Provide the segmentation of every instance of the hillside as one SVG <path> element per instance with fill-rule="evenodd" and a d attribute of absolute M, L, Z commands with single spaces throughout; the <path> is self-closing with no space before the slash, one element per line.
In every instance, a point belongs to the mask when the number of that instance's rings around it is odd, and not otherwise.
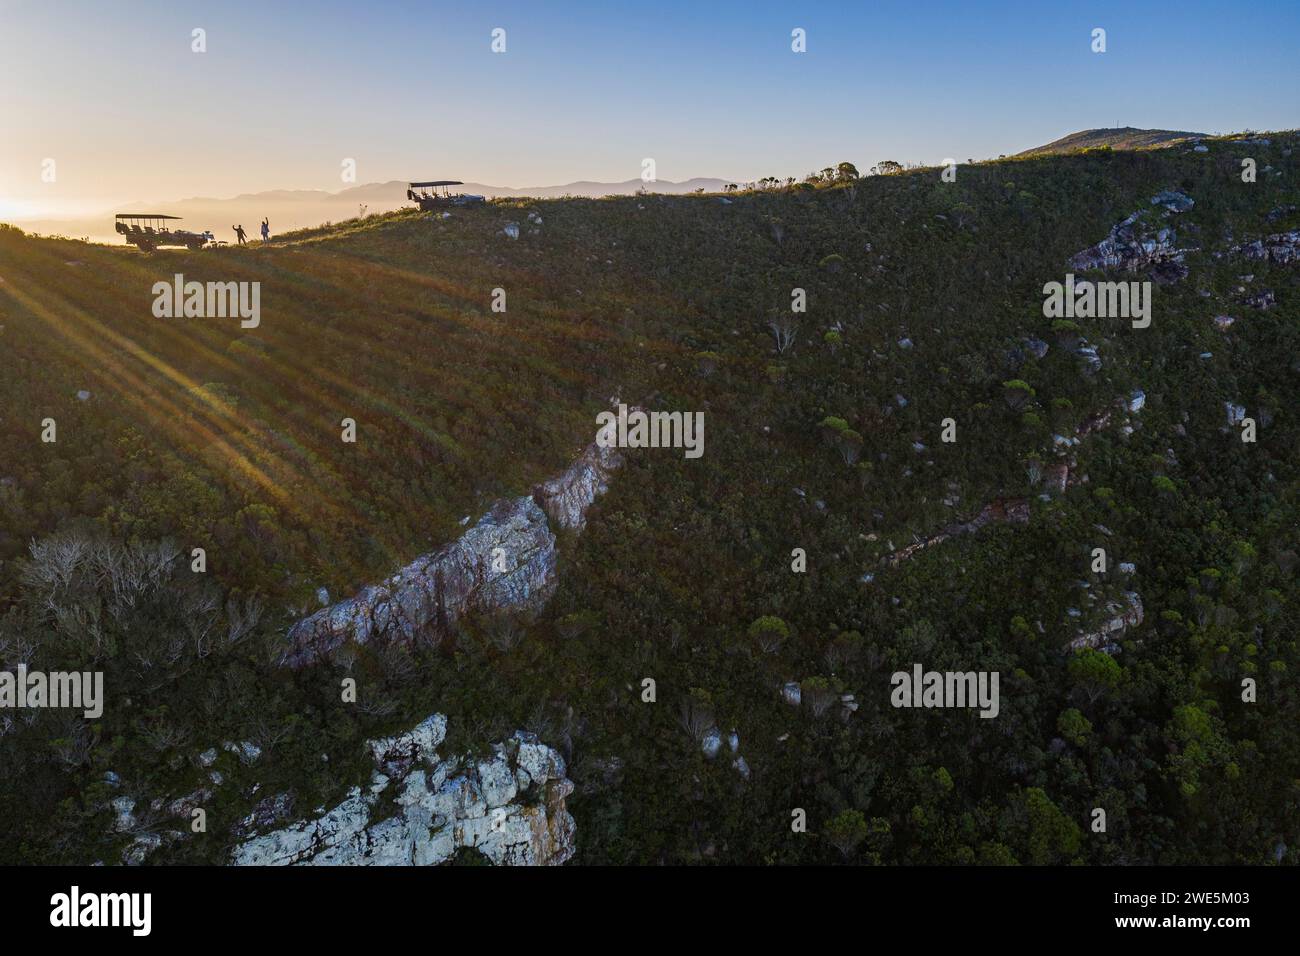
<path fill-rule="evenodd" d="M 136 834 L 116 830 L 110 800 L 128 793 L 142 806 L 210 786 L 194 755 L 225 740 L 256 743 L 255 765 L 220 751 L 207 833 L 161 840 L 153 861 L 224 862 L 235 827 L 270 794 L 288 794 L 300 817 L 340 800 L 368 771 L 362 742 L 447 714 L 448 752 L 481 752 L 523 727 L 565 757 L 579 863 L 1261 863 L 1295 858 L 1300 745 L 1297 725 L 1300 390 L 1299 137 L 1285 132 L 1257 142 L 1036 157 L 961 166 L 950 184 L 935 169 L 737 194 L 496 201 L 443 219 L 407 210 L 279 237 L 269 245 L 156 254 L 0 231 L 0 657 L 46 668 L 102 668 L 110 702 L 99 722 L 47 711 L 0 734 L 0 800 L 5 862 L 117 861 Z M 649 409 L 703 412 L 707 442 L 698 460 L 675 449 L 630 450 L 581 530 L 557 530 L 555 594 L 528 615 L 468 615 L 409 646 L 380 640 L 301 668 L 283 667 L 291 625 L 461 536 L 499 500 L 525 497 L 583 453 L 612 398 Z M 890 674 L 925 667 L 1001 672 L 1000 715 L 891 707 Z M 1153 282 L 1149 328 L 1118 319 L 1045 318 L 1043 286 L 1069 274 Z M 261 320 L 154 317 L 154 284 L 185 280 L 261 282 Z M 357 680 L 358 704 L 340 704 L 340 680 Z M 206 548 L 207 571 L 190 572 L 191 548 Z M 807 811 L 808 834 L 790 832 L 793 809 Z M 1088 830 L 1094 808 L 1107 810 L 1106 834 Z M 1241 182 L 1242 158 L 1256 160 L 1258 182 Z M 808 312 L 790 316 L 794 289 L 805 290 Z M 1108 256 L 1121 264 L 1104 275 L 1085 266 Z M 342 419 L 356 420 L 357 442 L 341 441 Z M 1254 443 L 1241 441 L 1243 415 L 1258 427 Z M 1257 681 L 1257 701 L 1242 701 L 1242 679 Z M 173 827 L 158 809 L 150 833 Z"/>
<path fill-rule="evenodd" d="M 392 181 L 351 186 L 334 192 L 322 190 L 273 190 L 243 194 L 229 198 L 191 197 L 168 202 L 137 202 L 78 218 L 25 221 L 17 224 L 29 233 L 77 238 L 114 244 L 121 240 L 112 232 L 115 213 L 149 213 L 161 211 L 185 218 L 187 227 L 197 231 L 211 230 L 218 239 L 232 240 L 231 226 L 243 223 L 252 235 L 264 217 L 270 220 L 273 234 L 355 218 L 364 210 L 369 214 L 384 214 L 408 206 L 406 181 Z M 637 178 L 619 182 L 578 181 L 560 185 L 511 187 L 469 182 L 458 188 L 462 192 L 494 198 L 547 198 L 578 197 L 597 198 L 609 195 L 632 195 L 640 191 L 674 194 L 721 190 L 727 181 L 717 179 L 697 178 L 679 182 L 660 180 L 650 185 Z"/>
<path fill-rule="evenodd" d="M 1044 145 L 1020 152 L 1017 156 L 1055 155 L 1079 152 L 1087 149 L 1108 148 L 1118 150 L 1137 150 L 1169 147 L 1188 140 L 1198 140 L 1207 138 L 1207 134 L 1182 131 L 1158 130 L 1146 130 L 1128 127 L 1078 131 Z"/>

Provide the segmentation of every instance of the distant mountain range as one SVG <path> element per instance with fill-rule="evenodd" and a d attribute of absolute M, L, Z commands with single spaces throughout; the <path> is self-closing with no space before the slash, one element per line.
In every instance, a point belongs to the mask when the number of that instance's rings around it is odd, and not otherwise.
<path fill-rule="evenodd" d="M 323 190 L 272 190 L 227 198 L 195 197 L 169 202 L 135 202 L 90 217 L 24 221 L 17 223 L 24 231 L 116 242 L 121 240 L 113 232 L 113 216 L 117 213 L 162 213 L 183 217 L 186 229 L 210 230 L 219 238 L 230 239 L 232 226 L 241 223 L 253 238 L 263 218 L 269 218 L 273 234 L 357 217 L 364 205 L 366 214 L 384 213 L 407 205 L 407 182 L 392 181 L 359 185 L 331 193 Z M 648 184 L 637 178 L 615 183 L 579 181 L 561 185 L 515 188 L 468 182 L 455 190 L 495 198 L 553 198 L 565 196 L 596 198 L 608 195 L 631 195 L 642 189 L 654 193 L 683 194 L 701 190 L 719 192 L 730 181 L 710 178 L 694 178 L 683 182 L 659 181 Z"/>
<path fill-rule="evenodd" d="M 1118 150 L 1137 150 L 1168 147 L 1184 141 L 1206 138 L 1209 134 L 1191 132 L 1120 127 L 1087 130 L 1076 132 L 1044 145 L 1020 152 L 1018 156 L 1061 154 L 1076 152 L 1086 149 L 1106 146 Z"/>
<path fill-rule="evenodd" d="M 373 214 L 388 212 L 406 205 L 407 182 L 393 181 L 353 186 L 339 191 L 278 189 L 226 198 L 193 197 L 172 202 L 136 202 L 90 217 L 21 221 L 17 223 L 24 231 L 113 242 L 121 241 L 113 232 L 114 213 L 164 213 L 183 217 L 186 229 L 211 230 L 218 238 L 232 239 L 232 226 L 242 223 L 251 237 L 256 237 L 261 220 L 267 217 L 273 234 L 350 219 L 362 213 Z M 648 185 L 638 178 L 617 182 L 578 181 L 560 185 L 515 188 L 470 182 L 456 188 L 460 191 L 495 198 L 554 198 L 566 196 L 596 198 L 608 195 L 629 195 L 641 190 L 669 194 L 683 194 L 697 191 L 720 192 L 731 179 L 695 178 L 680 182 L 661 180 Z M 1162 148 L 1210 135 L 1186 131 L 1121 128 L 1083 130 L 1017 154 L 1021 156 L 1065 154 L 1103 145 L 1119 150 Z"/>

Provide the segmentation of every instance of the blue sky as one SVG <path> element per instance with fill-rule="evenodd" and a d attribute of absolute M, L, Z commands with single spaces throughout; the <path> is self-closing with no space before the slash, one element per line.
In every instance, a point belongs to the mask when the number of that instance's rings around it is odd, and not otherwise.
<path fill-rule="evenodd" d="M 355 157 L 358 183 L 435 175 L 512 186 L 635 178 L 645 157 L 655 158 L 659 178 L 794 176 L 846 159 L 865 169 L 882 158 L 921 163 L 1016 152 L 1082 128 L 1119 125 L 1219 132 L 1300 126 L 1300 3 L 1093 3 L 1045 2 L 658 3 L 325 2 L 0 0 L 0 213 L 24 206 L 227 195 L 273 188 L 341 189 L 340 162 Z M 191 53 L 191 29 L 206 29 L 208 52 Z M 57 160 L 57 183 L 40 182 L 41 160 Z M 1090 51 L 1092 28 L 1107 30 L 1107 53 Z M 506 29 L 507 53 L 491 53 L 491 30 Z M 793 28 L 807 30 L 807 53 L 790 51 Z"/>

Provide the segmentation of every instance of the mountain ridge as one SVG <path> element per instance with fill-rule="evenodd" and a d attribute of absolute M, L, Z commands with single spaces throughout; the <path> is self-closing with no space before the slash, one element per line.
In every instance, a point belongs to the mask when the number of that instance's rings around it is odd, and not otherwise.
<path fill-rule="evenodd" d="M 1019 152 L 1015 156 L 1028 156 L 1072 153 L 1092 148 L 1107 147 L 1112 149 L 1129 150 L 1164 148 L 1191 140 L 1208 138 L 1213 134 L 1159 129 L 1144 129 L 1132 127 L 1098 128 L 1076 131 L 1048 143 Z"/>

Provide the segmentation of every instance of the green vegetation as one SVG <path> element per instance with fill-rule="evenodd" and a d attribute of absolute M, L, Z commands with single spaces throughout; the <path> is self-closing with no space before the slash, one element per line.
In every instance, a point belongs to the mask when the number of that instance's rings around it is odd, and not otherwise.
<path fill-rule="evenodd" d="M 808 181 L 726 194 L 496 203 L 443 220 L 407 212 L 291 235 L 259 248 L 154 253 L 0 233 L 0 657 L 38 669 L 103 669 L 109 700 L 99 721 L 46 711 L 7 720 L 0 736 L 0 862 L 116 862 L 130 835 L 113 833 L 110 796 L 183 796 L 206 780 L 193 755 L 214 745 L 226 784 L 202 834 L 159 848 L 154 861 L 222 861 L 230 829 L 262 795 L 292 790 L 300 814 L 338 798 L 365 773 L 361 740 L 408 727 L 435 710 L 449 715 L 449 755 L 531 729 L 569 757 L 580 863 L 1263 863 L 1300 842 L 1300 718 L 1296 697 L 1300 483 L 1296 405 L 1300 325 L 1298 268 L 1213 256 L 1233 242 L 1300 227 L 1299 200 L 1294 136 L 1265 147 L 1210 140 L 1211 150 L 1116 151 L 961 166 L 955 183 L 883 162 L 866 179 L 841 164 Z M 595 434 L 595 415 L 613 395 L 659 410 L 704 410 L 710 439 L 702 459 L 649 450 L 633 453 L 580 534 L 561 537 L 559 590 L 542 617 L 502 633 L 471 622 L 433 647 L 361 651 L 293 674 L 271 665 L 289 623 L 315 608 L 321 586 L 337 601 L 462 533 L 461 519 L 559 472 Z M 1197 205 L 1171 222 L 1190 247 L 1188 279 L 1155 289 L 1152 327 L 1044 320 L 1041 285 L 1064 277 L 1066 261 L 1166 187 L 1184 190 Z M 1001 673 L 1001 714 L 891 708 L 889 674 L 913 666 Z M 153 318 L 151 285 L 181 271 L 187 279 L 262 282 L 262 321 Z M 1131 434 L 1101 428 L 1072 450 L 1081 482 L 1041 502 L 1041 463 L 1058 461 L 1053 435 L 1141 389 L 1148 397 Z M 1030 500 L 1032 520 L 954 537 L 892 568 L 884 555 L 1008 495 Z M 1126 588 L 1141 591 L 1146 622 L 1119 635 L 1117 655 L 1067 647 Z M 735 728 L 751 776 L 701 754 L 700 730 Z M 1224 426 L 1228 400 L 1262 422 L 1254 445 Z M 1268 311 L 1240 304 L 1243 275 L 1277 295 Z M 1282 172 L 1246 186 L 1237 176 L 1242 155 Z M 1085 334 L 1103 367 L 1088 375 L 1068 347 Z M 220 746 L 250 739 L 264 754 L 251 768 Z M 1026 335 L 1052 343 L 1042 359 L 1019 352 Z M 1111 572 L 1089 574 L 1093 547 L 1111 554 Z M 807 314 L 790 315 L 791 288 L 807 290 Z M 340 703 L 342 677 L 357 679 L 358 703 Z M 807 810 L 808 833 L 791 833 L 791 809 Z M 357 443 L 340 442 L 342 418 L 357 420 Z M 1212 317 L 1229 310 L 1240 319 L 1225 336 Z M 492 289 L 507 290 L 508 312 L 491 311 Z M 807 572 L 791 571 L 791 549 L 806 549 Z M 56 419 L 58 442 L 40 441 L 44 418 Z M 656 679 L 657 703 L 641 701 L 643 678 Z M 1097 806 L 1107 810 L 1107 833 L 1088 827 Z M 206 573 L 190 571 L 194 547 L 206 549 Z M 941 421 L 952 417 L 959 440 L 940 442 Z M 781 698 L 787 683 L 801 686 L 800 708 Z M 500 235 L 506 220 L 523 223 L 518 241 Z M 1257 681 L 1258 701 L 1242 701 L 1245 677 Z"/>

